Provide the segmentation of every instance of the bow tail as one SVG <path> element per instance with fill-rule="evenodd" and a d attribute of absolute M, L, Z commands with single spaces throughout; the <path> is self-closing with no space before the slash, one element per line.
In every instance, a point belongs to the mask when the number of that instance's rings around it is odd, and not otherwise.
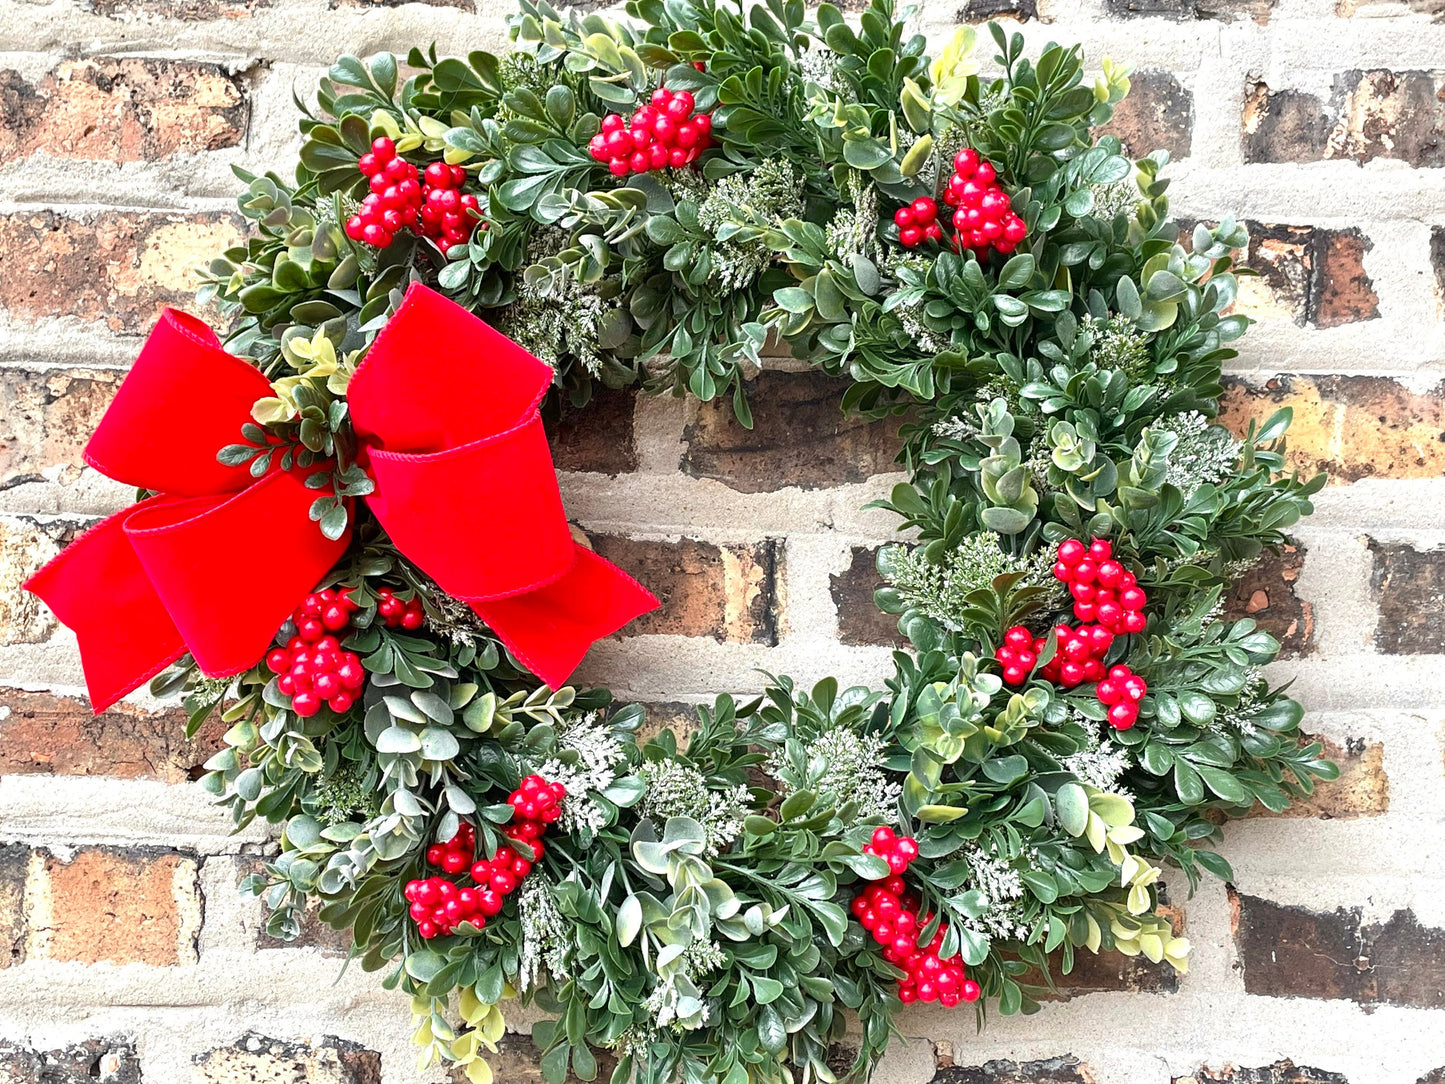
<path fill-rule="evenodd" d="M 186 653 L 191 652 L 202 672 L 214 677 L 232 676 L 254 666 L 301 598 L 320 581 L 345 551 L 347 538 L 327 541 L 306 513 L 317 494 L 293 474 L 277 472 L 237 494 L 183 498 L 164 496 L 146 500 L 100 523 L 37 572 L 25 583 L 77 636 L 93 711 L 102 711 Z"/>
<path fill-rule="evenodd" d="M 171 502 L 166 498 L 156 498 L 111 516 L 85 533 L 25 581 L 24 588 L 41 599 L 60 621 L 76 633 L 92 710 L 100 713 L 187 652 L 185 642 L 155 590 L 125 532 L 125 524 L 138 508 Z"/>
<path fill-rule="evenodd" d="M 617 631 L 630 621 L 659 607 L 659 601 L 631 576 L 586 548 L 577 544 L 574 563 L 559 579 L 534 591 L 491 601 L 471 601 L 471 606 L 516 657 L 548 685 L 556 689 L 564 684 L 594 642 Z"/>
<path fill-rule="evenodd" d="M 451 595 L 467 602 L 526 666 L 553 688 L 561 687 L 593 641 L 611 634 L 631 619 L 658 606 L 657 600 L 626 573 L 577 544 L 570 535 L 540 418 L 534 414 L 523 423 L 496 436 L 441 453 L 418 454 L 372 451 L 369 463 L 376 488 L 367 502 L 398 549 Z"/>

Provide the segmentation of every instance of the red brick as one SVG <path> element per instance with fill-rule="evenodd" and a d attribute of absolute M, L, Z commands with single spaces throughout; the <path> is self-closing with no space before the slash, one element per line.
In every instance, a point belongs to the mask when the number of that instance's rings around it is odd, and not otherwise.
<path fill-rule="evenodd" d="M 816 371 L 801 373 L 765 372 L 747 385 L 755 426 L 750 432 L 734 420 L 730 400 L 699 404 L 697 417 L 685 430 L 687 449 L 681 466 L 694 477 L 717 480 L 742 493 L 768 492 L 792 486 L 813 490 L 862 481 L 873 475 L 899 469 L 894 462 L 901 448 L 898 419 L 875 421 L 843 414 L 839 405 L 846 383 Z"/>
<path fill-rule="evenodd" d="M 1333 483 L 1354 481 L 1364 478 L 1439 478 L 1445 469 L 1445 404 L 1440 387 L 1421 394 L 1388 377 L 1280 375 L 1258 383 L 1241 378 L 1228 378 L 1219 420 L 1237 434 L 1244 434 L 1250 420 L 1262 421 L 1284 405 L 1293 408 L 1293 421 L 1287 435 L 1289 464 L 1306 476 L 1325 470 Z"/>
<path fill-rule="evenodd" d="M 898 631 L 898 616 L 881 612 L 874 601 L 874 592 L 884 582 L 876 569 L 878 547 L 853 547 L 850 565 L 843 573 L 830 575 L 831 594 L 838 616 L 839 639 L 845 644 L 856 645 L 904 646 L 908 640 Z"/>
<path fill-rule="evenodd" d="M 355 1042 L 327 1035 L 318 1043 L 283 1041 L 249 1033 L 230 1046 L 209 1051 L 195 1058 L 192 1079 L 196 1084 L 238 1084 L 243 1081 L 258 1084 L 381 1084 L 381 1055 Z"/>
<path fill-rule="evenodd" d="M 101 325 L 114 332 L 136 334 L 148 331 L 164 305 L 193 306 L 197 269 L 222 250 L 239 242 L 243 236 L 236 215 L 214 213 L 188 215 L 157 212 L 104 211 L 73 218 L 45 210 L 0 216 L 0 307 L 14 320 L 35 321 L 50 317 L 70 316 Z"/>
<path fill-rule="evenodd" d="M 39 1051 L 8 1041 L 0 1041 L 0 1084 L 96 1084 L 140 1084 L 143 1080 L 139 1058 L 133 1039 L 118 1037 L 88 1040 L 62 1049 Z"/>
<path fill-rule="evenodd" d="M 1230 889 L 1234 939 L 1247 993 L 1264 996 L 1351 1000 L 1363 1004 L 1384 1003 L 1434 1009 L 1445 1007 L 1445 930 L 1422 926 L 1411 912 L 1399 909 L 1385 923 L 1364 923 L 1360 909 L 1339 908 L 1331 912 L 1315 912 L 1246 895 Z"/>
<path fill-rule="evenodd" d="M 1312 604 L 1297 597 L 1295 586 L 1305 558 L 1303 546 L 1295 544 L 1283 546 L 1279 553 L 1266 551 L 1251 569 L 1233 581 L 1223 600 L 1227 617 L 1234 619 L 1248 617 L 1281 642 L 1281 657 L 1299 657 L 1313 651 L 1314 618 Z"/>
<path fill-rule="evenodd" d="M 72 477 L 80 472 L 84 447 L 125 373 L 115 370 L 70 368 L 39 370 L 24 368 L 0 368 L 0 486 L 41 479 L 41 471 L 64 464 L 71 469 L 65 473 Z"/>
<path fill-rule="evenodd" d="M 1398 159 L 1417 167 L 1445 166 L 1445 73 L 1434 71 L 1395 71 L 1376 69 L 1347 71 L 1336 76 L 1328 101 L 1307 92 L 1285 88 L 1274 90 L 1260 81 L 1248 89 L 1243 114 L 1243 146 L 1245 162 L 1304 162 L 1338 158 L 1362 163 L 1378 158 Z"/>
<path fill-rule="evenodd" d="M 1174 161 L 1190 156 L 1192 142 L 1193 96 L 1170 72 L 1147 69 L 1132 75 L 1130 93 L 1115 107 L 1114 118 L 1099 133 L 1119 136 L 1131 158 L 1140 158 L 1157 149 L 1167 150 Z"/>
<path fill-rule="evenodd" d="M 187 714 L 181 707 L 154 713 L 122 703 L 96 717 L 86 700 L 47 693 L 0 688 L 0 774 L 104 775 L 125 778 L 152 778 L 174 783 L 186 782 L 219 747 L 226 726 L 213 716 L 192 741 L 185 738 Z"/>
<path fill-rule="evenodd" d="M 772 539 L 753 544 L 716 544 L 686 539 L 674 542 L 633 540 L 616 536 L 593 536 L 595 551 L 633 575 L 661 600 L 661 608 L 632 622 L 622 631 L 624 636 L 658 634 L 713 638 L 723 642 L 773 644 L 777 643 L 781 546 Z"/>
<path fill-rule="evenodd" d="M 1378 317 L 1378 297 L 1363 267 L 1363 257 L 1373 244 L 1355 229 L 1340 230 L 1247 222 L 1251 241 L 1239 264 L 1256 272 L 1258 277 L 1241 277 L 1239 295 L 1233 311 L 1261 320 L 1289 319 L 1300 326 L 1328 328 Z"/>
<path fill-rule="evenodd" d="M 245 137 L 249 119 L 249 96 L 243 81 L 213 64 L 192 61 L 99 57 L 65 61 L 33 86 L 12 70 L 0 71 L 0 158 L 11 160 L 42 154 L 52 157 L 126 162 L 155 160 L 179 153 L 194 153 L 239 145 Z"/>
<path fill-rule="evenodd" d="M 194 963 L 202 910 L 195 858 L 176 852 L 141 849 L 85 848 L 66 859 L 42 850 L 32 855 L 26 889 L 27 957 L 85 963 L 141 963 L 158 966 Z"/>
<path fill-rule="evenodd" d="M 565 402 L 559 407 L 549 408 L 547 422 L 554 463 L 558 471 L 597 472 L 613 475 L 635 471 L 638 463 L 634 437 L 634 417 L 637 395 L 634 389 L 610 389 L 598 387 L 587 405 L 578 409 Z"/>

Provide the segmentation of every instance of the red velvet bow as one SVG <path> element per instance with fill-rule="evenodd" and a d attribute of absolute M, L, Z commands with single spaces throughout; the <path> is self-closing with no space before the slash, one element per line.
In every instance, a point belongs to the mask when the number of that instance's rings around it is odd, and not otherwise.
<path fill-rule="evenodd" d="M 25 583 L 77 635 L 93 710 L 100 712 L 189 651 L 205 674 L 228 677 L 254 666 L 294 608 L 343 555 L 350 536 L 328 541 L 307 513 L 318 494 L 303 484 L 308 471 L 272 471 L 256 482 L 245 466 L 222 466 L 216 452 L 236 438 L 256 399 L 273 393 L 261 372 L 225 351 L 211 329 L 187 314 L 167 309 L 86 447 L 85 460 L 107 476 L 158 493 L 91 528 Z M 553 375 L 547 366 L 469 312 L 421 285 L 413 285 L 351 379 L 348 395 L 351 416 L 375 490 L 366 501 L 398 550 L 453 596 L 466 601 L 525 665 L 554 688 L 564 682 L 593 642 L 659 605 L 654 596 L 621 570 L 576 543 L 569 532 L 538 408 Z"/>

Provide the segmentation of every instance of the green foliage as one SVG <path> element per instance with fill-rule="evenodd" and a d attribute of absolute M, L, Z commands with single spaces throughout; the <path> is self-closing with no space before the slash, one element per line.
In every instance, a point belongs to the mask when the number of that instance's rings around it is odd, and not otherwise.
<path fill-rule="evenodd" d="M 1163 151 L 1130 163 L 1116 137 L 1094 135 L 1128 90 L 1128 70 L 1106 60 L 1091 86 L 1079 50 L 1051 44 L 1031 59 L 1021 36 L 990 25 L 996 75 L 980 76 L 970 27 L 932 61 L 890 0 L 875 0 L 854 20 L 826 2 L 810 16 L 801 0 L 767 0 L 744 13 L 694 0 L 630 0 L 626 22 L 520 0 L 509 56 L 411 54 L 338 60 L 300 121 L 304 141 L 294 179 L 238 172 L 253 236 L 209 265 L 201 292 L 234 318 L 228 346 L 253 360 L 274 385 L 221 462 L 311 472 L 320 529 L 353 541 L 329 580 L 361 605 L 344 645 L 364 658 L 367 691 L 352 712 L 299 718 L 263 667 L 217 682 L 184 662 L 157 680 L 157 692 L 184 692 L 193 730 L 214 710 L 231 726 L 202 783 L 242 827 L 258 817 L 284 826 L 279 852 L 243 887 L 267 900 L 274 935 L 295 937 L 306 901 L 320 899 L 320 919 L 351 932 L 360 964 L 411 995 L 423 1057 L 449 1059 L 486 1084 L 485 1050 L 502 1034 L 498 1002 L 514 993 L 549 1015 L 533 1027 L 547 1081 L 596 1078 L 598 1049 L 617 1054 L 616 1083 L 834 1084 L 828 1052 L 856 1017 L 862 1037 L 849 1077 L 864 1080 L 887 1045 L 899 974 L 847 912 L 862 883 L 884 873 L 862 847 L 880 821 L 917 837 L 921 855 L 908 877 L 946 939 L 1000 1013 L 1033 1012 L 1054 968 L 1069 972 L 1079 951 L 1118 950 L 1185 968 L 1188 945 L 1155 910 L 1165 868 L 1227 877 L 1219 823 L 1259 805 L 1276 811 L 1336 771 L 1298 731 L 1303 709 L 1260 675 L 1279 645 L 1251 621 L 1223 619 L 1219 605 L 1233 579 L 1307 513 L 1322 481 L 1285 473 L 1286 410 L 1236 439 L 1215 426 L 1222 370 L 1249 321 L 1237 314 L 1232 253 L 1248 241 L 1238 222 L 1195 226 L 1185 245 L 1169 218 Z M 901 415 L 907 478 L 883 502 L 917 541 L 881 552 L 878 601 L 912 643 L 882 691 L 776 678 L 755 703 L 720 697 L 685 739 L 667 729 L 636 742 L 641 710 L 611 705 L 607 692 L 543 688 L 470 611 L 409 567 L 353 499 L 368 492 L 344 396 L 350 374 L 413 280 L 442 290 L 550 363 L 560 392 L 583 404 L 596 383 L 731 401 L 741 423 L 752 424 L 743 384 L 772 335 L 840 383 L 845 408 L 878 417 Z M 993 655 L 1009 627 L 1026 624 L 1049 660 L 1072 601 L 1049 575 L 1056 543 L 1104 537 L 1149 596 L 1147 629 L 1115 639 L 1106 662 L 1126 664 L 1150 686 L 1132 730 L 1111 731 L 1091 686 L 1003 685 Z M 428 873 L 425 849 L 473 823 L 481 852 L 495 854 L 519 779 L 542 770 L 570 778 L 565 817 L 516 902 L 486 924 L 423 943 L 401 889 Z M 460 164 L 484 210 L 471 241 L 446 252 L 405 230 L 383 251 L 349 241 L 341 226 L 366 190 L 356 160 L 383 134 L 414 164 Z M 940 193 L 963 146 L 988 158 L 1029 232 L 1015 252 L 900 247 L 893 209 Z M 715 144 L 692 169 L 616 178 L 585 149 L 609 112 L 629 113 L 659 86 L 688 90 L 713 117 Z M 376 620 L 377 588 L 425 603 L 426 630 L 408 634 Z"/>

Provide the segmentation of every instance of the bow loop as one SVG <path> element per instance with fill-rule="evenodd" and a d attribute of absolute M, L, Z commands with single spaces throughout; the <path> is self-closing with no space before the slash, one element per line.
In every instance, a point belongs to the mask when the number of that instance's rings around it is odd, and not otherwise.
<path fill-rule="evenodd" d="M 195 496 L 242 490 L 253 481 L 246 466 L 225 466 L 216 459 L 221 447 L 236 442 L 256 400 L 271 393 L 270 383 L 257 369 L 225 351 L 209 327 L 187 314 L 168 308 L 147 340 L 85 449 L 84 460 L 109 478 L 159 493 Z"/>
<path fill-rule="evenodd" d="M 77 634 L 94 711 L 104 709 L 188 651 L 210 676 L 228 676 L 253 667 L 288 616 L 343 555 L 351 533 L 328 541 L 308 514 L 317 493 L 305 486 L 306 470 L 276 471 L 254 481 L 245 467 L 226 467 L 215 458 L 249 418 L 252 404 L 272 390 L 263 374 L 225 351 L 210 329 L 186 314 L 166 309 L 86 449 L 87 462 L 112 478 L 161 493 L 101 522 L 36 573 L 25 585 Z M 524 663 L 553 687 L 563 683 L 592 643 L 657 605 L 655 597 L 615 567 L 578 546 L 571 538 L 538 409 L 552 370 L 460 307 L 415 284 L 352 379 L 349 401 L 360 446 L 357 460 L 376 485 L 367 502 L 398 550 L 451 594 L 467 601 Z"/>
<path fill-rule="evenodd" d="M 466 600 L 517 657 L 551 686 L 562 684 L 594 641 L 659 605 L 654 597 L 621 570 L 579 546 L 571 537 L 538 407 L 551 382 L 552 369 L 463 308 L 415 283 L 354 374 L 348 389 L 350 411 L 375 488 L 367 503 L 399 549 L 452 596 Z"/>

